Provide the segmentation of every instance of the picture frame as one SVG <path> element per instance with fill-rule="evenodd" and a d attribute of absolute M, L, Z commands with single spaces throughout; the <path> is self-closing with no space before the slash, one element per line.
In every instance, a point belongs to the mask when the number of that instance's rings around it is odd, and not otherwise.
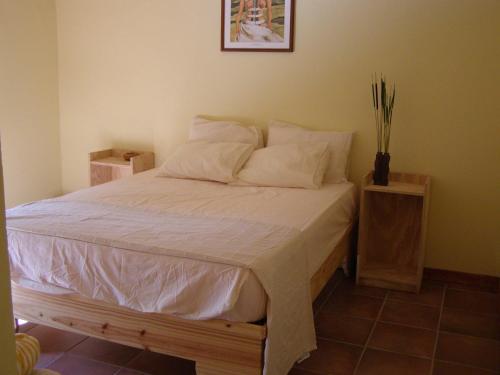
<path fill-rule="evenodd" d="M 294 52 L 295 7 L 296 0 L 221 0 L 221 51 L 232 52 Z"/>

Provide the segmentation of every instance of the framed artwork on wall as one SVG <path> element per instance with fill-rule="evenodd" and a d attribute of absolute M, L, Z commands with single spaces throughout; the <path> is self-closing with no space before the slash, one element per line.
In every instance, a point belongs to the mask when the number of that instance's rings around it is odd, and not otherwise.
<path fill-rule="evenodd" d="M 281 52 L 293 52 L 294 44 L 294 30 L 295 0 L 222 0 L 221 41 L 221 51 Z"/>

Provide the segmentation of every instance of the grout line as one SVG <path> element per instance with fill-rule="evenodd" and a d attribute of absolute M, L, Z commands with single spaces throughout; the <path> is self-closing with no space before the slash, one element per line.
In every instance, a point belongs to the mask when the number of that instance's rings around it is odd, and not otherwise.
<path fill-rule="evenodd" d="M 473 365 L 457 362 L 446 360 L 441 360 L 440 358 L 439 362 L 441 362 L 459 366 L 461 367 L 465 367 L 470 369 L 474 369 L 486 371 L 492 375 L 497 374 L 499 373 L 495 370 L 489 369 L 490 368 L 478 367 Z"/>
<path fill-rule="evenodd" d="M 95 358 L 83 355 L 77 354 L 71 352 L 75 347 L 81 344 L 85 341 L 91 337 L 87 336 L 77 343 L 73 345 L 68 348 L 53 360 L 47 364 L 46 364 L 44 368 L 47 368 L 66 355 L 75 357 L 90 361 L 107 365 L 115 367 L 118 367 L 117 371 L 112 374 L 115 375 L 122 369 L 126 367 L 119 365 L 95 359 Z M 133 357 L 133 360 L 136 356 L 137 358 L 137 355 Z M 30 328 L 33 329 L 34 327 Z"/>
<path fill-rule="evenodd" d="M 69 351 L 65 351 L 67 352 L 64 352 L 59 356 L 57 360 L 52 361 L 48 366 L 52 365 L 55 362 L 59 359 L 66 355 L 70 357 L 74 357 L 82 359 L 88 361 L 105 365 L 112 367 L 116 367 L 117 368 L 115 372 L 112 374 L 114 375 L 118 374 L 121 370 L 131 370 L 141 375 L 150 375 L 141 371 L 126 367 L 126 365 L 120 365 L 96 359 L 93 357 L 91 357 L 83 355 L 71 353 Z M 133 359 L 137 357 L 137 355 L 132 358 Z"/>
<path fill-rule="evenodd" d="M 137 358 L 145 352 L 144 348 L 143 350 L 142 348 L 139 353 L 138 353 L 134 356 L 127 362 L 122 366 L 125 368 L 130 368 L 127 366 L 131 363 Z"/>
<path fill-rule="evenodd" d="M 345 276 L 343 276 L 344 278 L 339 281 L 340 282 L 335 283 L 332 289 L 324 299 L 325 300 L 321 303 L 316 312 L 314 315 L 314 317 L 319 314 L 330 299 L 333 294 L 342 283 L 346 280 Z"/>
<path fill-rule="evenodd" d="M 445 333 L 447 335 L 458 336 L 472 338 L 484 340 L 488 341 L 492 341 L 498 344 L 500 344 L 500 340 L 488 337 L 472 335 L 473 334 L 467 334 L 450 331 L 444 330 L 440 330 L 441 333 Z"/>
<path fill-rule="evenodd" d="M 48 368 L 65 355 L 68 354 L 70 354 L 69 351 L 76 347 L 76 346 L 80 344 L 84 341 L 89 338 L 87 335 L 86 337 L 82 339 L 82 340 L 66 349 L 66 350 L 62 352 L 53 360 L 45 365 L 44 368 L 48 369 Z M 36 325 L 39 326 L 44 326 L 42 325 Z M 45 326 L 43 327 L 47 327 L 49 326 Z"/>
<path fill-rule="evenodd" d="M 68 353 L 77 346 L 79 345 L 88 339 L 89 339 L 90 336 L 86 336 L 86 337 L 77 343 L 70 347 L 66 350 L 65 349 L 65 353 Z"/>
<path fill-rule="evenodd" d="M 128 370 L 133 372 L 137 374 L 138 375 L 150 375 L 152 374 L 141 371 L 133 369 L 123 366 L 122 367 L 118 367 L 120 368 L 112 375 L 118 375 L 122 370 L 126 371 Z"/>
<path fill-rule="evenodd" d="M 72 353 L 68 352 L 63 353 L 66 354 L 71 357 L 74 357 L 94 362 L 118 368 L 117 372 L 126 366 L 109 362 L 99 359 L 94 358 L 93 356 L 89 356 L 85 355 Z"/>
<path fill-rule="evenodd" d="M 356 344 L 349 342 L 327 337 L 317 336 L 317 338 L 323 341 L 331 342 L 334 343 L 338 343 L 355 347 L 362 348 L 364 347 L 364 344 Z"/>
<path fill-rule="evenodd" d="M 441 306 L 439 305 L 435 305 L 423 303 L 421 302 L 407 301 L 403 299 L 389 298 L 388 301 L 391 302 L 403 303 L 411 305 L 425 306 L 426 307 L 438 308 Z"/>
<path fill-rule="evenodd" d="M 500 317 L 500 313 L 485 312 L 477 311 L 471 311 L 467 309 L 463 308 L 452 307 L 446 306 L 446 310 L 451 310 L 469 315 L 475 315 L 492 318 L 492 317 L 496 318 Z"/>
<path fill-rule="evenodd" d="M 20 331 L 19 333 L 26 333 L 26 334 L 31 330 L 38 326 L 38 325 L 34 323 L 28 322 L 28 324 L 33 324 L 33 326 L 32 326 L 25 331 L 23 332 Z"/>
<path fill-rule="evenodd" d="M 47 369 L 53 364 L 60 359 L 67 353 L 65 352 L 61 352 L 60 354 L 56 356 L 53 360 L 44 365 L 43 369 Z M 37 365 L 35 365 L 35 368 L 37 368 Z M 40 354 L 40 355 L 41 356 L 43 353 Z"/>
<path fill-rule="evenodd" d="M 434 374 L 433 373 L 436 360 L 436 356 L 438 344 L 440 333 L 441 323 L 444 307 L 444 305 L 446 297 L 447 288 L 447 284 L 445 284 L 442 298 L 440 310 L 437 327 L 436 337 L 435 339 L 433 352 L 431 360 L 430 375 Z"/>
<path fill-rule="evenodd" d="M 376 318 L 374 321 L 373 325 L 367 338 L 362 351 L 354 369 L 353 374 L 354 375 L 356 375 L 360 365 L 365 353 L 368 348 L 368 344 L 370 341 L 372 337 L 375 330 L 376 326 L 379 321 L 382 314 L 382 312 L 388 299 L 389 292 L 387 290 L 385 296 Z"/>
<path fill-rule="evenodd" d="M 317 375 L 327 375 L 323 372 L 319 372 L 316 370 L 314 370 L 303 368 L 299 366 L 294 366 L 291 370 L 291 372 L 294 368 L 299 370 L 303 370 L 309 373 Z M 145 375 L 147 375 L 146 373 Z"/>
<path fill-rule="evenodd" d="M 358 320 L 362 320 L 372 322 L 374 321 L 374 318 L 368 318 L 356 315 L 351 315 L 353 314 L 346 313 L 340 310 L 335 310 L 331 311 L 326 311 L 323 313 L 333 315 L 337 315 L 342 318 L 342 317 L 347 318 L 352 318 Z"/>
<path fill-rule="evenodd" d="M 374 346 L 370 346 L 370 349 L 374 349 L 375 350 L 384 352 L 388 353 L 397 354 L 403 356 L 410 357 L 427 360 L 430 360 L 432 355 L 431 353 L 431 356 L 422 356 L 414 354 L 411 354 L 404 352 L 392 350 L 387 349 Z"/>
<path fill-rule="evenodd" d="M 479 293 L 486 294 L 491 294 L 495 295 L 499 293 L 497 292 L 490 291 L 488 290 L 484 290 L 472 288 L 467 288 L 466 286 L 462 286 L 462 288 L 461 288 L 457 285 L 453 286 L 449 286 L 448 289 L 451 290 L 463 292 Z"/>
<path fill-rule="evenodd" d="M 410 328 L 418 329 L 435 332 L 436 331 L 438 331 L 438 327 L 437 325 L 435 329 L 424 327 L 418 326 L 402 323 L 385 320 L 379 320 L 379 324 L 380 323 L 395 325 Z"/>

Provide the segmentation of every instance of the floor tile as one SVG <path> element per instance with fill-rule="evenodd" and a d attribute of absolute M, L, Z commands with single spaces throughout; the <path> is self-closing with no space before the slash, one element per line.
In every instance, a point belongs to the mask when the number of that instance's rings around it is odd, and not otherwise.
<path fill-rule="evenodd" d="M 467 290 L 472 290 L 496 293 L 500 293 L 500 287 L 499 278 L 495 277 L 467 274 L 459 273 L 451 271 L 447 271 L 425 268 L 423 276 L 425 281 L 438 281 L 447 284 L 448 288 Z"/>
<path fill-rule="evenodd" d="M 143 372 L 138 372 L 140 371 L 133 370 L 126 368 L 122 368 L 121 370 L 116 373 L 116 375 L 150 375 Z"/>
<path fill-rule="evenodd" d="M 403 324 L 413 326 L 420 328 L 436 329 L 439 319 L 440 309 L 436 307 L 413 304 L 397 301 L 387 301 L 383 309 L 380 320 L 384 322 Z"/>
<path fill-rule="evenodd" d="M 332 339 L 358 345 L 364 345 L 373 325 L 373 321 L 371 320 L 357 318 L 341 315 L 337 313 L 321 312 L 315 317 L 317 337 L 320 337 Z"/>
<path fill-rule="evenodd" d="M 369 348 L 381 349 L 408 355 L 421 357 L 432 358 L 435 342 L 437 332 L 424 329 L 415 328 L 385 323 L 377 323 L 373 333 L 368 344 Z"/>
<path fill-rule="evenodd" d="M 287 374 L 290 375 L 318 375 L 318 373 L 313 372 L 306 370 L 298 368 L 294 368 Z"/>
<path fill-rule="evenodd" d="M 387 293 L 387 299 L 381 314 L 381 321 L 377 322 L 366 351 L 361 359 L 356 375 L 417 375 L 424 374 L 429 375 L 440 309 L 440 302 L 445 301 L 439 334 L 438 345 L 433 375 L 500 375 L 500 315 L 497 311 L 500 296 L 494 294 L 448 288 L 444 297 L 442 284 L 429 282 L 425 283 L 420 295 L 386 291 L 382 289 L 358 286 L 338 272 L 329 282 L 330 292 L 323 296 L 324 302 L 323 308 L 317 312 L 315 320 L 319 349 L 311 354 L 309 359 L 296 366 L 288 375 L 352 375 L 362 352 L 362 346 L 366 341 L 383 303 L 383 298 Z M 42 345 L 42 356 L 37 366 L 54 368 L 63 375 L 195 375 L 195 366 L 193 362 L 136 349 L 38 325 L 28 325 L 30 334 L 38 338 Z"/>
<path fill-rule="evenodd" d="M 330 295 L 345 278 L 343 271 L 337 270 L 327 283 L 315 300 L 313 304 L 313 308 L 315 312 L 315 314 L 319 312 L 319 310 L 324 304 Z"/>
<path fill-rule="evenodd" d="M 318 349 L 312 353 L 310 358 L 297 365 L 298 368 L 308 370 L 322 374 L 349 375 L 353 374 L 356 364 L 362 351 L 362 348 L 355 346 L 318 339 Z"/>
<path fill-rule="evenodd" d="M 448 289 L 465 290 L 482 292 L 495 293 L 499 293 L 500 288 L 499 287 L 499 286 L 492 283 L 475 284 L 475 285 L 459 283 L 451 282 L 446 282 Z"/>
<path fill-rule="evenodd" d="M 469 312 L 478 313 L 493 314 L 500 315 L 500 294 L 458 290 L 449 289 L 446 293 L 444 304 L 444 307 L 462 309 Z"/>
<path fill-rule="evenodd" d="M 493 340 L 475 337 L 440 332 L 439 337 L 436 355 L 436 359 L 478 367 L 496 371 L 500 371 L 500 342 Z"/>
<path fill-rule="evenodd" d="M 435 361 L 433 375 L 494 375 L 495 373 L 491 371 L 486 370 L 477 368 L 463 366 L 463 365 L 448 363 L 447 362 Z"/>
<path fill-rule="evenodd" d="M 350 294 L 359 295 L 377 298 L 384 298 L 387 293 L 387 289 L 358 285 L 356 285 L 355 280 L 351 279 L 345 279 L 339 287 L 337 291 L 339 293 L 343 293 Z"/>
<path fill-rule="evenodd" d="M 50 369 L 58 372 L 62 375 L 114 375 L 119 369 L 119 367 L 81 357 L 66 354 L 57 360 L 48 367 Z"/>
<path fill-rule="evenodd" d="M 441 320 L 440 330 L 474 336 L 500 340 L 500 316 L 481 314 L 475 314 L 465 310 L 457 309 L 444 308 Z"/>
<path fill-rule="evenodd" d="M 164 355 L 147 351 L 143 351 L 142 353 L 126 365 L 127 368 L 144 372 L 153 375 L 163 375 L 167 374 L 172 375 L 195 375 L 195 362 L 189 361 L 179 358 Z"/>
<path fill-rule="evenodd" d="M 86 337 L 78 334 L 64 331 L 40 325 L 38 325 L 29 331 L 29 335 L 36 337 L 39 340 L 41 348 L 41 355 L 37 364 L 37 367 L 45 367 L 58 358 L 62 356 L 62 354 L 81 342 L 86 339 Z"/>
<path fill-rule="evenodd" d="M 395 300 L 404 301 L 410 303 L 416 303 L 440 307 L 443 299 L 444 289 L 444 284 L 433 282 L 424 282 L 419 293 L 418 294 L 414 293 L 395 291 L 390 291 L 388 295 L 388 300 Z"/>
<path fill-rule="evenodd" d="M 142 350 L 94 338 L 88 338 L 70 350 L 71 354 L 77 355 L 96 360 L 120 366 L 124 366 L 125 365 L 141 352 Z"/>
<path fill-rule="evenodd" d="M 364 354 L 362 358 L 356 375 L 428 375 L 431 367 L 431 361 L 427 359 L 422 359 L 405 355 L 376 350 L 372 349 L 368 349 Z"/>
<path fill-rule="evenodd" d="M 26 333 L 33 328 L 37 326 L 35 323 L 27 322 L 19 326 L 19 333 Z"/>
<path fill-rule="evenodd" d="M 323 309 L 324 312 L 333 312 L 354 317 L 369 319 L 375 319 L 377 316 L 383 300 L 379 298 L 375 298 L 361 295 L 339 293 L 335 292 L 326 304 Z"/>

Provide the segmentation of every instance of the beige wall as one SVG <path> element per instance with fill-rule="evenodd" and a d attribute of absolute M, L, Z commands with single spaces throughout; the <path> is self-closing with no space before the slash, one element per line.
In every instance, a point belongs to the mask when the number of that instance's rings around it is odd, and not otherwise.
<path fill-rule="evenodd" d="M 394 117 L 391 167 L 395 170 L 431 174 L 433 181 L 426 266 L 493 275 L 500 272 L 498 225 L 500 173 L 499 110 L 499 66 L 500 4 L 499 0 L 297 0 L 296 52 L 292 54 L 224 53 L 219 52 L 220 1 L 112 0 L 57 0 L 59 40 L 60 108 L 63 190 L 71 191 L 88 185 L 87 152 L 103 147 L 120 146 L 154 150 L 160 163 L 176 144 L 185 140 L 190 118 L 198 113 L 248 119 L 262 125 L 272 118 L 292 121 L 320 129 L 353 129 L 357 134 L 353 150 L 352 178 L 356 181 L 371 168 L 375 153 L 374 126 L 371 108 L 370 76 L 374 71 L 385 72 L 390 80 L 396 80 L 399 89 Z"/>
<path fill-rule="evenodd" d="M 9 273 L 9 265 L 6 248 L 3 175 L 5 182 L 5 200 L 8 207 L 29 201 L 56 195 L 61 191 L 60 147 L 59 140 L 57 78 L 57 38 L 54 0 L 0 0 L 0 134 L 2 146 L 3 174 L 0 161 L 0 365 L 1 373 L 7 375 L 17 375 L 15 353 Z"/>
<path fill-rule="evenodd" d="M 61 193 L 61 178 L 58 109 L 57 42 L 55 0 L 0 0 L 0 133 L 3 149 L 4 171 L 6 202 L 7 207 L 30 201 L 53 196 Z"/>
<path fill-rule="evenodd" d="M 13 321 L 11 297 L 9 274 L 9 263 L 7 253 L 5 225 L 4 196 L 2 165 L 1 155 L 0 158 L 0 365 L 1 373 L 7 375 L 17 375 L 13 326 Z"/>

